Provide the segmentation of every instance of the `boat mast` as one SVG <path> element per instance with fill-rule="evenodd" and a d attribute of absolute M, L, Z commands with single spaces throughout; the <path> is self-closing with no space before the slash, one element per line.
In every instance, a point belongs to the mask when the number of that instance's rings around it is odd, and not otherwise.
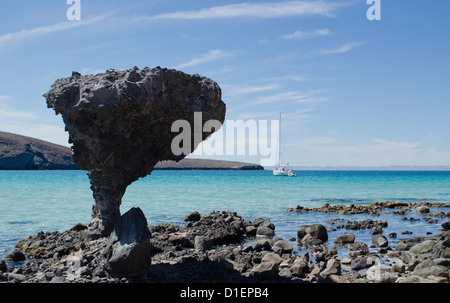
<path fill-rule="evenodd" d="M 281 166 L 281 113 L 280 111 L 279 118 L 279 131 L 277 144 L 278 156 L 277 162 L 277 166 Z"/>

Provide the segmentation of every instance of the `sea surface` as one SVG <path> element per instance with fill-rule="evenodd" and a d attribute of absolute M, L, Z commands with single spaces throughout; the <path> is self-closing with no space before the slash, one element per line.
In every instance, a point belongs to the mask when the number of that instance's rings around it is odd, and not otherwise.
<path fill-rule="evenodd" d="M 140 207 L 146 216 L 150 226 L 161 223 L 186 224 L 183 220 L 184 216 L 195 210 L 203 214 L 221 210 L 235 211 L 246 220 L 253 220 L 259 217 L 270 218 L 276 227 L 275 234 L 287 240 L 296 237 L 296 232 L 301 225 L 317 223 L 330 226 L 329 219 L 340 218 L 353 221 L 366 219 L 387 220 L 389 224 L 384 233 L 397 232 L 399 237 L 389 240 L 392 247 L 404 236 L 399 235 L 403 231 L 413 231 L 412 237 L 440 232 L 442 223 L 449 220 L 432 217 L 438 220 L 438 224 L 430 224 L 423 220 L 423 216 L 411 211 L 406 216 L 409 220 L 402 220 L 403 216 L 387 214 L 377 217 L 366 215 L 348 215 L 313 213 L 288 213 L 285 209 L 299 205 L 310 207 L 321 207 L 324 203 L 350 205 L 366 205 L 375 201 L 436 202 L 444 202 L 450 205 L 450 171 L 296 171 L 297 177 L 274 177 L 271 171 L 230 171 L 156 170 L 150 175 L 135 182 L 127 188 L 121 207 L 122 214 L 132 207 Z M 87 225 L 90 221 L 93 199 L 88 177 L 85 171 L 0 171 L 0 258 L 13 248 L 18 240 L 41 231 L 63 231 L 80 222 Z M 338 235 L 349 231 L 356 235 L 356 241 L 371 241 L 370 230 L 356 231 L 338 230 L 329 232 L 330 243 Z M 450 208 L 431 210 L 448 212 Z M 421 219 L 418 221 L 410 221 L 411 217 Z"/>

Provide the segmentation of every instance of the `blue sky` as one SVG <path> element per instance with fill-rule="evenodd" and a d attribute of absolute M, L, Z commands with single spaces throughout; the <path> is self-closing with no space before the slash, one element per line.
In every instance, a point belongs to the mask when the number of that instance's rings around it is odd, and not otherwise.
<path fill-rule="evenodd" d="M 220 85 L 224 101 L 227 105 L 227 120 L 273 120 L 282 112 L 283 156 L 293 165 L 348 165 L 371 166 L 398 165 L 450 165 L 450 38 L 450 2 L 446 0 L 381 0 L 381 21 L 369 21 L 365 13 L 370 7 L 365 0 L 321 1 L 161 1 L 110 1 L 81 0 L 81 21 L 69 21 L 65 13 L 70 7 L 65 0 L 31 1 L 17 0 L 1 2 L 0 19 L 0 130 L 31 136 L 68 146 L 61 117 L 48 109 L 42 96 L 56 79 L 70 76 L 73 70 L 85 74 L 104 72 L 108 68 L 123 69 L 160 66 L 208 76 Z M 221 156 L 216 158 L 257 162 L 258 156 Z"/>

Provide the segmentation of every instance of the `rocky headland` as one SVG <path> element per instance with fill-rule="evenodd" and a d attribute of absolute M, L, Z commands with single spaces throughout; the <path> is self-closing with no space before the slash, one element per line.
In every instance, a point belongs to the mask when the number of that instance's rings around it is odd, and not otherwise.
<path fill-rule="evenodd" d="M 72 153 L 70 148 L 55 144 L 45 141 L 29 137 L 0 131 L 0 170 L 55 170 L 53 169 L 69 170 L 80 169 L 72 160 Z"/>
<path fill-rule="evenodd" d="M 445 283 L 450 281 L 450 221 L 443 222 L 441 231 L 434 235 L 401 239 L 395 247 L 390 247 L 388 239 L 397 235 L 383 235 L 383 228 L 389 223 L 384 220 L 365 220 L 336 226 L 338 219 L 327 222 L 299 226 L 296 238 L 283 239 L 276 236 L 276 226 L 267 218 L 258 218 L 247 222 L 235 212 L 217 211 L 207 214 L 193 212 L 185 217 L 186 225 L 163 224 L 148 227 L 140 209 L 133 209 L 121 216 L 120 224 L 128 228 L 116 228 L 111 236 L 92 240 L 88 235 L 88 226 L 78 224 L 64 232 L 42 232 L 18 241 L 15 250 L 8 253 L 0 264 L 0 280 L 6 282 L 39 283 L 55 283 L 67 282 L 82 283 L 185 282 L 251 282 L 316 283 L 324 282 L 335 283 Z M 372 235 L 372 243 L 357 242 L 351 231 L 358 228 L 365 229 Z M 331 244 L 328 235 L 331 228 L 344 228 L 350 231 L 338 236 Z M 133 260 L 141 261 L 129 264 L 131 258 L 122 258 L 134 254 Z M 15 267 L 14 262 L 23 263 Z"/>

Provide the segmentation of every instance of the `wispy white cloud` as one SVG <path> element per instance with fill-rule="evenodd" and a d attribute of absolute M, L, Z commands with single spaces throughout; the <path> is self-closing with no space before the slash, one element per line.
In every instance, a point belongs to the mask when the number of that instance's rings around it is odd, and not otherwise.
<path fill-rule="evenodd" d="M 231 85 L 225 84 L 221 85 L 222 89 L 224 93 L 228 93 L 234 95 L 247 94 L 263 92 L 273 90 L 279 88 L 280 86 L 279 84 L 273 83 L 274 84 L 256 85 Z"/>
<path fill-rule="evenodd" d="M 272 3 L 273 2 L 247 3 L 249 2 L 221 6 L 217 6 L 209 8 L 204 8 L 199 10 L 183 11 L 161 14 L 145 18 L 148 19 L 205 19 L 228 18 L 239 18 L 243 17 L 258 18 L 274 18 L 294 16 L 320 15 L 325 16 L 333 16 L 339 7 L 341 7 L 343 4 L 332 3 L 327 1 L 320 0 L 318 1 L 288 1 Z"/>
<path fill-rule="evenodd" d="M 327 97 L 319 96 L 317 91 L 304 92 L 294 91 L 288 91 L 272 95 L 268 95 L 261 97 L 257 98 L 255 104 L 284 104 L 288 103 L 305 104 L 315 104 L 328 99 Z"/>
<path fill-rule="evenodd" d="M 286 40 L 293 39 L 306 39 L 319 36 L 327 36 L 331 34 L 331 32 L 329 29 L 325 28 L 323 29 L 317 29 L 313 31 L 308 32 L 302 31 L 297 31 L 292 34 L 286 35 L 282 37 L 282 38 Z"/>
<path fill-rule="evenodd" d="M 9 118 L 34 118 L 37 117 L 33 114 L 28 112 L 24 112 L 12 110 L 10 109 L 0 108 L 0 120 L 5 120 Z"/>
<path fill-rule="evenodd" d="M 225 58 L 234 56 L 235 52 L 216 49 L 217 50 L 212 50 L 207 53 L 195 57 L 189 61 L 175 66 L 175 68 L 183 68 L 197 65 L 211 62 L 217 60 Z"/>
<path fill-rule="evenodd" d="M 320 51 L 321 54 L 339 54 L 348 52 L 355 48 L 360 46 L 364 44 L 363 42 L 350 42 L 345 44 L 340 47 L 335 49 L 323 50 Z"/>
<path fill-rule="evenodd" d="M 98 22 L 107 18 L 110 14 L 104 15 L 85 19 L 80 21 L 69 21 L 57 23 L 52 25 L 37 27 L 29 29 L 22 30 L 17 32 L 8 33 L 0 36 L 0 46 L 5 45 L 13 42 L 25 40 L 32 37 L 35 37 L 53 33 L 63 31 L 74 28 L 87 25 Z"/>
<path fill-rule="evenodd" d="M 5 104 L 0 104 L 0 121 L 4 122 L 10 120 L 8 119 L 21 118 L 29 119 L 37 117 L 33 113 L 26 111 L 19 111 L 10 107 L 7 103 L 3 103 Z M 9 99 L 9 96 L 0 96 L 0 101 L 6 100 Z"/>

